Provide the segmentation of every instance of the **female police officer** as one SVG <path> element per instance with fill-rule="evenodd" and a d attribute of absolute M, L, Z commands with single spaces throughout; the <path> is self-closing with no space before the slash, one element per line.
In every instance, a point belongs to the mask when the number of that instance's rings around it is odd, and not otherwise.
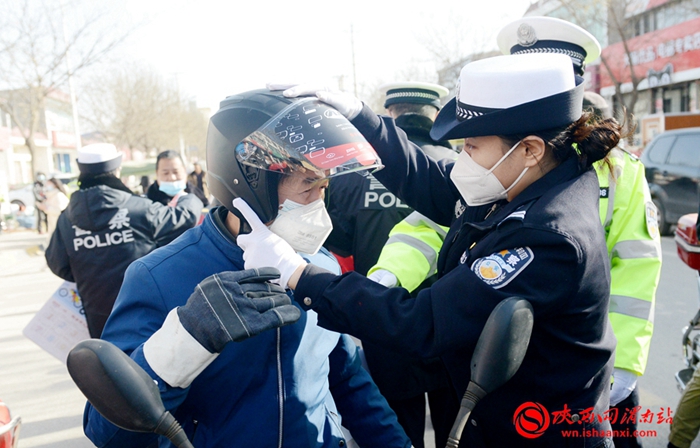
<path fill-rule="evenodd" d="M 461 71 L 459 93 L 440 113 L 430 134 L 438 140 L 465 137 L 465 148 L 456 162 L 433 162 L 414 148 L 390 118 L 378 117 L 356 100 L 340 93 L 318 92 L 317 96 L 347 115 L 379 153 L 387 167 L 375 176 L 408 204 L 440 224 L 452 224 L 440 254 L 438 268 L 439 280 L 412 300 L 403 288 L 386 288 L 354 273 L 338 277 L 303 262 L 285 242 L 270 233 L 241 199 L 234 201 L 254 230 L 237 238 L 248 267 L 277 266 L 304 307 L 317 311 L 319 325 L 417 356 L 442 356 L 458 395 L 465 391 L 470 375 L 470 360 L 477 339 L 487 317 L 498 302 L 510 296 L 522 296 L 533 304 L 535 324 L 526 358 L 513 379 L 480 402 L 472 413 L 460 446 L 563 446 L 600 447 L 610 445 L 610 427 L 604 415 L 608 407 L 609 385 L 615 341 L 607 319 L 609 276 L 608 258 L 597 209 L 599 186 L 590 164 L 603 158 L 620 140 L 620 127 L 613 119 L 592 123 L 582 113 L 582 79 L 572 75 L 570 58 L 562 55 L 534 54 L 490 58 L 468 64 Z M 314 93 L 301 85 L 284 93 L 292 95 Z"/>

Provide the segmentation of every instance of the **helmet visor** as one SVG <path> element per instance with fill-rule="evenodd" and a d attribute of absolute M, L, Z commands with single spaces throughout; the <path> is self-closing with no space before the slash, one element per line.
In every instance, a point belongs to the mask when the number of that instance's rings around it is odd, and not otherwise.
<path fill-rule="evenodd" d="M 328 177 L 360 170 L 370 170 L 375 171 L 383 166 L 376 152 L 355 127 L 343 116 L 334 109 L 315 98 L 305 98 L 288 106 L 268 121 L 260 128 L 242 140 L 236 147 L 236 157 L 240 163 L 263 169 L 287 174 L 301 169 L 317 172 L 324 177 Z"/>

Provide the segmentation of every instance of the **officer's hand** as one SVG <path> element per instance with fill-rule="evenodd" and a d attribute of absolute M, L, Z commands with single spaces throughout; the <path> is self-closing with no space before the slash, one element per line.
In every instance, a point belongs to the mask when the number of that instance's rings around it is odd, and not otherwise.
<path fill-rule="evenodd" d="M 240 210 L 252 229 L 251 233 L 237 236 L 237 243 L 244 251 L 243 255 L 246 269 L 267 267 L 271 266 L 280 271 L 280 278 L 276 282 L 284 288 L 289 287 L 290 278 L 295 277 L 292 286 L 292 290 L 296 285 L 296 281 L 307 263 L 287 242 L 269 230 L 245 201 L 240 198 L 235 198 L 232 205 Z"/>
<path fill-rule="evenodd" d="M 394 274 L 389 271 L 383 269 L 379 269 L 368 275 L 369 279 L 374 281 L 384 286 L 389 287 L 394 287 L 398 285 L 398 279 Z"/>
<path fill-rule="evenodd" d="M 274 267 L 234 272 L 224 272 L 210 276 L 199 283 L 185 305 L 171 310 L 162 326 L 144 343 L 143 354 L 151 369 L 172 387 L 188 387 L 198 374 L 212 362 L 229 342 L 245 340 L 262 332 L 296 322 L 300 316 L 300 310 L 293 305 L 282 287 L 269 282 L 279 277 L 279 272 Z"/>
<path fill-rule="evenodd" d="M 280 84 L 268 83 L 267 86 L 269 90 L 284 90 L 283 95 L 290 98 L 302 96 L 315 96 L 320 100 L 329 105 L 335 109 L 349 120 L 354 119 L 361 112 L 363 105 L 361 101 L 353 95 L 336 89 L 331 89 L 326 86 L 317 84 L 302 84 L 298 85 L 290 84 Z"/>
<path fill-rule="evenodd" d="M 629 396 L 636 386 L 638 376 L 633 372 L 623 369 L 615 368 L 613 372 L 613 382 L 610 394 L 610 406 L 615 406 L 624 400 Z"/>

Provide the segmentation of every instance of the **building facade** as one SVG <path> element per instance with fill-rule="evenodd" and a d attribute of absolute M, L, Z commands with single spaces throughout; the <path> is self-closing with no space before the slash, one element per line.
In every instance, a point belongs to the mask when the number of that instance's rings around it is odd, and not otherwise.
<path fill-rule="evenodd" d="M 586 89 L 600 93 L 615 109 L 619 117 L 622 106 L 632 109 L 636 122 L 633 144 L 629 149 L 639 151 L 658 133 L 668 129 L 669 116 L 682 116 L 687 119 L 673 121 L 684 126 L 700 126 L 700 0 L 540 0 L 529 8 L 526 15 L 544 15 L 574 22 L 591 32 L 603 46 L 601 58 L 588 66 L 586 73 Z"/>

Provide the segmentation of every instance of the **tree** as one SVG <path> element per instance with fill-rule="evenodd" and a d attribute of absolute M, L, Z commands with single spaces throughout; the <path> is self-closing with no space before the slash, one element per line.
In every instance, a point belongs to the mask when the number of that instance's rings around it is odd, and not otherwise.
<path fill-rule="evenodd" d="M 99 61 L 121 43 L 131 31 L 113 35 L 106 31 L 115 28 L 107 25 L 107 13 L 95 13 L 77 20 L 70 32 L 63 21 L 63 5 L 49 0 L 4 0 L 0 6 L 0 111 L 9 114 L 15 128 L 19 130 L 31 156 L 32 175 L 35 175 L 36 136 L 43 124 L 46 101 L 50 96 L 66 86 L 72 76 Z"/>
<path fill-rule="evenodd" d="M 418 38 L 424 48 L 430 55 L 437 72 L 437 79 L 433 81 L 455 92 L 461 70 L 467 63 L 488 57 L 500 55 L 500 52 L 495 51 L 495 33 L 499 30 L 490 28 L 484 23 L 479 23 L 462 8 L 453 8 L 436 18 L 432 18 L 429 25 L 423 29 Z"/>
<path fill-rule="evenodd" d="M 615 88 L 615 100 L 618 110 L 622 110 L 628 127 L 634 126 L 633 115 L 639 96 L 639 85 L 647 76 L 638 70 L 639 60 L 632 41 L 636 37 L 641 38 L 635 26 L 636 13 L 642 5 L 639 0 L 560 0 L 562 5 L 570 16 L 572 21 L 585 29 L 602 28 L 606 31 L 609 48 L 618 48 L 622 54 L 610 52 L 601 54 L 600 60 L 606 74 L 612 82 Z M 622 91 L 625 84 L 629 87 L 628 92 Z M 638 47 L 640 42 L 633 43 Z"/>
<path fill-rule="evenodd" d="M 125 146 L 132 150 L 139 150 L 146 153 L 157 152 L 167 149 L 184 149 L 191 147 L 204 148 L 208 118 L 196 107 L 196 103 L 187 99 L 179 90 L 177 82 L 167 82 L 162 76 L 147 65 L 129 64 L 118 70 L 111 70 L 109 74 L 99 74 L 99 81 L 92 82 L 90 91 L 86 96 L 89 112 L 85 118 L 97 130 L 118 146 Z"/>

